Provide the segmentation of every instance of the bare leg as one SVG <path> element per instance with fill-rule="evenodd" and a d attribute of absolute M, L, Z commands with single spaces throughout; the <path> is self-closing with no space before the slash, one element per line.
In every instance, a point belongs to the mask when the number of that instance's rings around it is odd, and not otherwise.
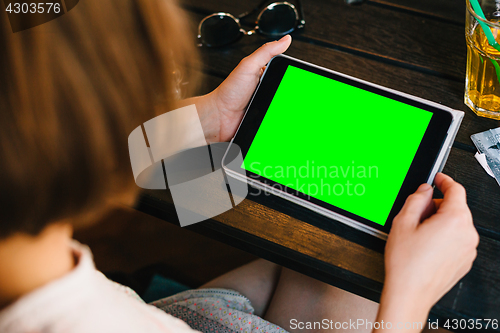
<path fill-rule="evenodd" d="M 324 329 L 318 325 L 314 327 L 300 329 L 290 321 L 295 318 L 299 322 L 320 322 L 324 319 L 328 320 L 328 326 L 332 320 L 334 326 L 336 322 L 342 323 L 362 319 L 374 322 L 376 318 L 378 307 L 378 303 L 370 301 L 296 272 L 283 268 L 281 274 L 279 282 L 271 302 L 265 315 L 265 319 L 291 332 L 311 332 L 332 331 L 331 327 Z M 366 332 L 371 331 L 361 329 L 357 330 L 343 329 L 336 329 L 333 325 L 333 331 L 344 332 L 348 332 L 352 331 L 361 332 Z"/>
<path fill-rule="evenodd" d="M 255 310 L 255 314 L 262 317 L 268 307 L 277 285 L 281 271 L 281 267 L 268 261 L 261 259 L 257 260 L 231 271 L 201 286 L 200 288 L 223 288 L 235 290 L 247 297 L 251 302 Z"/>

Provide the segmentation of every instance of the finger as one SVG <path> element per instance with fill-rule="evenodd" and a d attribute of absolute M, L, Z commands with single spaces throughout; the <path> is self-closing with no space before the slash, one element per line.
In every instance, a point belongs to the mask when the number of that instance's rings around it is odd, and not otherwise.
<path fill-rule="evenodd" d="M 430 200 L 428 206 L 427 206 L 422 214 L 422 216 L 421 220 L 424 220 L 436 213 L 437 209 L 434 199 L 432 200 Z"/>
<path fill-rule="evenodd" d="M 290 35 L 286 35 L 279 40 L 265 44 L 258 49 L 247 57 L 242 61 L 241 66 L 247 71 L 255 71 L 255 73 L 259 73 L 259 70 L 267 64 L 273 57 L 286 51 L 290 45 L 292 40 Z"/>
<path fill-rule="evenodd" d="M 262 67 L 260 71 L 260 75 L 258 76 L 262 76 L 267 66 L 263 66 L 265 67 Z"/>
<path fill-rule="evenodd" d="M 412 228 L 416 228 L 422 220 L 425 213 L 428 209 L 429 204 L 432 203 L 432 193 L 433 195 L 432 187 L 428 184 L 422 184 L 417 190 L 416 192 L 408 197 L 403 207 L 399 213 L 394 220 L 393 225 L 406 226 Z"/>
<path fill-rule="evenodd" d="M 439 208 L 443 200 L 444 199 L 433 199 L 435 207 L 436 212 Z"/>
<path fill-rule="evenodd" d="M 437 173 L 435 179 L 435 184 L 438 189 L 442 192 L 444 196 L 439 209 L 456 209 L 462 207 L 467 206 L 466 196 L 466 192 L 462 185 L 456 182 L 450 177 L 446 175 L 441 173 Z"/>

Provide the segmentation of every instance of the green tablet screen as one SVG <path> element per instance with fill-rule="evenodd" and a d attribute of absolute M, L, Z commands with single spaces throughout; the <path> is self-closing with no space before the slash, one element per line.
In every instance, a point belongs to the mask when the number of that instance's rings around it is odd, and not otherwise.
<path fill-rule="evenodd" d="M 243 162 L 242 168 L 278 183 L 275 187 L 283 185 L 377 223 L 384 225 L 431 119 L 432 113 L 386 97 L 289 65 Z"/>

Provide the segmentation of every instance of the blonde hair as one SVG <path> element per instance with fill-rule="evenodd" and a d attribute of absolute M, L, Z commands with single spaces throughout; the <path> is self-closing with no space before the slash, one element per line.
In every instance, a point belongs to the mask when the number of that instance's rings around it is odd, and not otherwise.
<path fill-rule="evenodd" d="M 0 178 L 0 239 L 17 232 L 37 234 L 49 223 L 63 219 L 77 220 L 83 216 L 105 209 L 106 202 L 121 195 L 137 192 L 130 166 L 127 139 L 132 130 L 157 114 L 174 108 L 176 84 L 173 72 L 180 70 L 191 85 L 197 81 L 192 69 L 197 60 L 194 42 L 188 36 L 185 18 L 174 2 L 166 0 L 84 0 L 62 17 L 37 27 L 14 34 L 8 24 L 6 15 L 0 15 Z"/>

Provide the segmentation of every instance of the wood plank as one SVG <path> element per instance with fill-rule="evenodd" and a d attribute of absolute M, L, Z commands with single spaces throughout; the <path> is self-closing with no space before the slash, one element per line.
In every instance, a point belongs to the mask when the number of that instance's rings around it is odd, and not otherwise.
<path fill-rule="evenodd" d="M 314 4 L 310 2 L 305 3 L 304 10 L 311 17 L 303 36 L 333 43 L 348 48 L 358 49 L 368 53 L 375 54 L 404 63 L 440 73 L 461 80 L 465 77 L 465 57 L 466 53 L 464 31 L 464 27 L 419 17 L 408 13 L 391 11 L 385 8 L 370 6 L 348 6 L 341 0 L 317 0 Z M 333 29 L 330 22 L 338 22 Z"/>
<path fill-rule="evenodd" d="M 355 53 L 360 52 L 369 57 L 374 57 L 403 66 L 447 77 L 459 81 L 463 81 L 465 74 L 465 66 L 466 52 L 464 32 L 464 27 L 457 25 L 430 19 L 426 19 L 408 12 L 396 11 L 378 6 L 349 6 L 342 0 L 318 0 L 303 2 L 306 19 L 306 27 L 303 32 L 297 35 L 310 41 L 325 43 L 333 47 L 338 47 Z M 225 11 L 236 14 L 246 11 L 252 7 L 246 2 L 227 0 L 219 0 L 201 3 L 197 0 L 182 0 L 182 3 L 190 8 L 195 8 L 201 13 L 207 14 L 217 11 Z M 254 18 L 244 21 L 250 25 Z"/>
<path fill-rule="evenodd" d="M 465 15 L 466 7 L 464 1 L 452 0 L 441 0 L 437 1 L 431 0 L 422 0 L 418 1 L 406 0 L 368 0 L 362 5 L 382 6 L 390 10 L 400 11 L 402 10 L 414 15 L 420 15 L 429 18 L 464 26 L 465 22 Z M 209 11 L 234 11 L 234 14 L 239 14 L 242 10 L 245 11 L 252 9 L 252 5 L 244 2 L 228 2 L 212 1 L 208 4 L 202 4 L 198 1 L 190 0 L 183 0 L 181 3 L 188 6 L 202 9 L 205 13 Z M 353 5 L 358 7 L 359 5 Z"/>
<path fill-rule="evenodd" d="M 460 315 L 464 317 L 484 319 L 485 318 L 500 319 L 500 285 L 499 281 L 500 267 L 500 258 L 497 253 L 500 253 L 500 242 L 486 237 L 481 237 L 480 243 L 478 249 L 478 255 L 470 272 L 447 294 L 439 301 L 434 311 L 443 313 L 448 310 L 448 318 L 455 316 L 455 318 Z"/>
<path fill-rule="evenodd" d="M 249 200 L 244 200 L 237 208 L 215 217 L 215 220 L 264 239 L 338 267 L 379 282 L 383 282 L 384 274 L 382 254 L 364 247 L 321 229 Z"/>
<path fill-rule="evenodd" d="M 467 191 L 468 204 L 472 212 L 475 224 L 481 234 L 490 237 L 500 240 L 500 205 L 497 204 L 500 202 L 500 189 L 495 180 L 486 174 L 486 173 L 473 156 L 475 154 L 453 148 L 443 173 L 448 174 L 465 187 Z"/>
<path fill-rule="evenodd" d="M 465 14 L 466 10 L 465 1 L 451 0 L 441 0 L 437 1 L 433 0 L 422 0 L 418 1 L 406 0 L 368 0 L 367 5 L 379 5 L 396 10 L 404 10 L 414 14 L 443 21 L 452 23 L 463 26 L 465 25 Z"/>

